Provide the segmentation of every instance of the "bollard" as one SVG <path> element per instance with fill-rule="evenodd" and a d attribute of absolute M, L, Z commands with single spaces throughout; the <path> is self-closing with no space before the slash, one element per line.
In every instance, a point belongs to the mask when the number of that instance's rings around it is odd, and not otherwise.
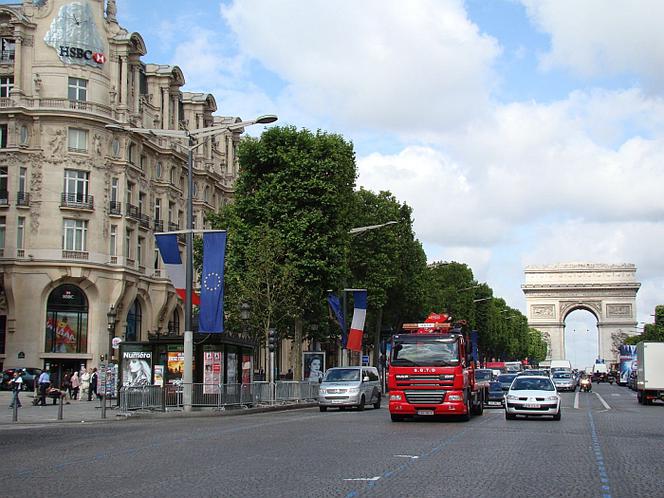
<path fill-rule="evenodd" d="M 18 405 L 16 401 L 17 400 L 14 400 L 13 407 L 12 418 L 12 422 L 18 422 Z"/>
<path fill-rule="evenodd" d="M 63 420 L 63 402 L 64 396 L 59 396 L 59 398 L 58 415 L 57 420 Z"/>
<path fill-rule="evenodd" d="M 101 417 L 102 419 L 106 419 L 106 396 L 104 393 L 101 398 Z"/>

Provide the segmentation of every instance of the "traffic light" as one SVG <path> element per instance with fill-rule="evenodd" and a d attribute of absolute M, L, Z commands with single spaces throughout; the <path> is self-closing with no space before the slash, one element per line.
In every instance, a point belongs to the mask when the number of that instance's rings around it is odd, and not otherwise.
<path fill-rule="evenodd" d="M 272 328 L 268 330 L 268 348 L 270 352 L 274 352 L 276 347 L 277 338 L 277 334 L 276 330 Z"/>

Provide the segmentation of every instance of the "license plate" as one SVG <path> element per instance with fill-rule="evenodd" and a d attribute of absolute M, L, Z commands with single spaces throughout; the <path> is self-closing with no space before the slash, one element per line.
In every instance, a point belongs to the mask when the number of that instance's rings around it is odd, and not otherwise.
<path fill-rule="evenodd" d="M 491 405 L 501 405 L 501 402 L 499 401 L 489 401 L 488 404 Z"/>
<path fill-rule="evenodd" d="M 540 404 L 534 403 L 526 403 L 522 406 L 524 406 L 524 408 L 529 408 L 538 409 L 540 408 Z"/>
<path fill-rule="evenodd" d="M 417 415 L 430 416 L 434 415 L 434 410 L 418 410 L 417 413 Z"/>

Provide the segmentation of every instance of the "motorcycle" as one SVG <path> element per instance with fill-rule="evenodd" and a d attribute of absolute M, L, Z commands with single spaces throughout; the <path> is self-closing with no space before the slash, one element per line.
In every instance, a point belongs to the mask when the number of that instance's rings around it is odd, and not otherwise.
<path fill-rule="evenodd" d="M 592 385 L 590 379 L 585 378 L 580 380 L 580 386 L 579 390 L 585 392 L 591 392 L 592 388 Z"/>

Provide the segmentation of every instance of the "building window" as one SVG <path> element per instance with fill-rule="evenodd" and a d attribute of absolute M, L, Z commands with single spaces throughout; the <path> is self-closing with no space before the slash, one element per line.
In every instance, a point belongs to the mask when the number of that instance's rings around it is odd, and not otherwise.
<path fill-rule="evenodd" d="M 2 37 L 0 40 L 0 50 L 1 48 L 0 57 L 0 62 L 7 63 L 15 60 L 15 40 L 10 38 Z"/>
<path fill-rule="evenodd" d="M 85 171 L 75 170 L 65 170 L 64 186 L 65 200 L 69 202 L 83 203 L 88 202 L 87 195 L 88 197 L 89 173 Z"/>
<path fill-rule="evenodd" d="M 155 248 L 154 253 L 154 269 L 156 270 L 160 269 L 160 258 L 159 249 L 157 248 Z"/>
<path fill-rule="evenodd" d="M 162 176 L 163 170 L 161 162 L 157 162 L 155 166 L 155 170 L 156 178 L 159 178 L 159 180 Z"/>
<path fill-rule="evenodd" d="M 22 193 L 26 192 L 27 188 L 27 168 L 23 167 L 20 167 L 19 172 L 18 193 Z"/>
<path fill-rule="evenodd" d="M 3 165 L 0 169 L 0 205 L 8 205 L 8 167 Z"/>
<path fill-rule="evenodd" d="M 174 222 L 175 208 L 175 204 L 170 202 L 169 201 L 168 216 L 168 220 L 169 224 L 175 223 Z"/>
<path fill-rule="evenodd" d="M 155 199 L 154 213 L 154 217 L 156 221 L 158 221 L 162 219 L 161 210 L 161 200 L 162 199 L 159 198 Z"/>
<path fill-rule="evenodd" d="M 139 192 L 138 206 L 139 214 L 143 214 L 145 211 L 145 199 L 146 197 L 144 193 Z"/>
<path fill-rule="evenodd" d="M 87 101 L 87 80 L 73 77 L 69 77 L 68 82 L 68 99 L 74 101 Z"/>
<path fill-rule="evenodd" d="M 175 335 L 179 334 L 180 328 L 180 323 L 179 314 L 177 309 L 174 309 L 173 312 L 172 318 L 168 323 L 168 331 L 169 335 Z"/>
<path fill-rule="evenodd" d="M 198 189 L 197 184 L 198 183 L 194 182 L 192 184 L 192 196 L 193 198 L 197 198 L 198 193 Z"/>
<path fill-rule="evenodd" d="M 128 312 L 125 335 L 125 341 L 135 341 L 140 340 L 141 334 L 142 313 L 140 303 L 135 299 L 132 305 Z"/>
<path fill-rule="evenodd" d="M 0 124 L 0 148 L 7 148 L 8 144 L 8 125 L 6 124 Z"/>
<path fill-rule="evenodd" d="M 124 255 L 125 259 L 132 259 L 131 242 L 133 238 L 133 230 L 128 228 L 126 230 L 125 240 Z"/>
<path fill-rule="evenodd" d="M 17 224 L 17 249 L 20 250 L 24 249 L 25 221 L 25 217 L 18 217 Z"/>
<path fill-rule="evenodd" d="M 117 225 L 111 225 L 110 228 L 110 243 L 109 252 L 111 257 L 116 257 L 117 255 Z"/>
<path fill-rule="evenodd" d="M 14 76 L 2 76 L 0 79 L 0 97 L 10 97 L 14 84 Z"/>
<path fill-rule="evenodd" d="M 53 290 L 49 296 L 47 303 L 47 312 L 45 338 L 45 353 L 87 353 L 88 304 L 86 296 L 77 286 L 70 284 L 65 284 Z"/>
<path fill-rule="evenodd" d="M 143 237 L 138 237 L 137 252 L 137 260 L 139 267 L 142 266 L 144 261 L 143 252 L 145 245 L 145 238 Z"/>
<path fill-rule="evenodd" d="M 87 130 L 74 128 L 69 128 L 68 133 L 68 147 L 69 151 L 82 153 L 87 152 L 88 132 Z"/>
<path fill-rule="evenodd" d="M 6 315 L 0 315 L 0 354 L 5 354 L 6 331 Z"/>
<path fill-rule="evenodd" d="M 170 171 L 170 183 L 173 185 L 175 185 L 176 171 L 175 167 L 172 167 Z"/>
<path fill-rule="evenodd" d="M 204 201 L 208 204 L 210 195 L 209 197 L 210 190 L 209 186 L 206 186 L 204 190 Z"/>
<path fill-rule="evenodd" d="M 133 192 L 134 184 L 128 182 L 127 185 L 126 199 L 128 206 L 132 205 L 133 197 Z"/>
<path fill-rule="evenodd" d="M 145 155 L 141 155 L 140 158 L 140 169 L 143 171 L 147 170 L 145 169 L 147 164 L 147 158 Z"/>
<path fill-rule="evenodd" d="M 135 164 L 136 156 L 136 144 L 132 143 L 130 143 L 128 147 L 128 162 L 131 164 Z"/>
<path fill-rule="evenodd" d="M 0 216 L 0 256 L 4 255 L 5 240 L 6 226 L 6 217 L 4 216 Z"/>
<path fill-rule="evenodd" d="M 63 249 L 67 251 L 86 251 L 86 245 L 88 222 L 84 220 L 64 219 Z"/>

